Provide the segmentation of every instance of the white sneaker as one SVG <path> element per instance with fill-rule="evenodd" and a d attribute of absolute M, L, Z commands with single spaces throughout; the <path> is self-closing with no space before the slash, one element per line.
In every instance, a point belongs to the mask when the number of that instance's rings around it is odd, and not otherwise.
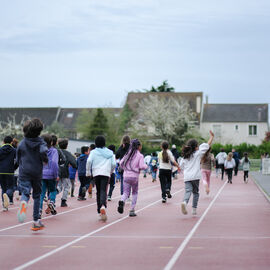
<path fill-rule="evenodd" d="M 14 193 L 15 199 L 18 200 L 20 199 L 19 192 L 17 189 Z"/>
<path fill-rule="evenodd" d="M 9 204 L 9 198 L 7 194 L 5 192 L 3 195 L 3 206 L 4 208 L 8 208 Z"/>
<path fill-rule="evenodd" d="M 192 208 L 192 215 L 197 215 L 197 213 L 196 208 Z"/>
<path fill-rule="evenodd" d="M 181 203 L 181 209 L 183 214 L 186 215 L 187 215 L 188 211 L 187 213 L 186 205 L 187 205 L 185 201 Z"/>
<path fill-rule="evenodd" d="M 100 210 L 100 212 L 101 220 L 105 222 L 107 219 L 106 210 L 104 206 L 102 206 Z"/>

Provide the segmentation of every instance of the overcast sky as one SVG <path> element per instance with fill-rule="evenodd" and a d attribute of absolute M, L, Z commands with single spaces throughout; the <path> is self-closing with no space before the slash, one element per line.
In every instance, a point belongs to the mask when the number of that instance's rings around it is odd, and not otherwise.
<path fill-rule="evenodd" d="M 90 107 L 109 106 L 118 107 L 123 105 L 127 92 L 149 88 L 153 85 L 157 86 L 167 79 L 177 92 L 201 91 L 208 95 L 210 103 L 270 103 L 270 0 L 145 0 L 141 1 L 135 0 L 15 0 L 1 2 L 0 17 L 0 107 L 50 106 L 75 107 Z"/>

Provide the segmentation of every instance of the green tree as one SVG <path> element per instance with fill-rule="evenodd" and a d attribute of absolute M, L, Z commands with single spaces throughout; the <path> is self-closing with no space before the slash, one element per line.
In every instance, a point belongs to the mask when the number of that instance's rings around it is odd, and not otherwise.
<path fill-rule="evenodd" d="M 67 135 L 66 131 L 64 129 L 64 125 L 59 123 L 56 121 L 54 121 L 51 126 L 46 127 L 44 131 L 42 132 L 45 133 L 54 134 L 59 137 L 66 137 Z"/>
<path fill-rule="evenodd" d="M 98 108 L 93 120 L 90 127 L 90 132 L 91 138 L 95 138 L 98 135 L 102 135 L 106 136 L 108 131 L 108 120 L 106 116 L 103 111 L 103 109 L 99 108 Z"/>
<path fill-rule="evenodd" d="M 168 81 L 169 80 L 164 80 L 161 85 L 155 88 L 153 85 L 150 90 L 144 90 L 147 92 L 174 92 L 175 88 L 174 90 L 174 87 L 169 86 Z"/>
<path fill-rule="evenodd" d="M 91 139 L 91 133 L 90 135 L 91 126 L 93 119 L 93 113 L 91 113 L 91 111 L 85 109 L 81 111 L 76 121 L 76 128 L 80 135 L 80 138 L 83 139 Z"/>
<path fill-rule="evenodd" d="M 120 124 L 119 131 L 122 133 L 124 133 L 128 128 L 131 122 L 132 118 L 134 114 L 132 110 L 130 108 L 128 104 L 126 103 L 121 113 L 120 118 Z"/>

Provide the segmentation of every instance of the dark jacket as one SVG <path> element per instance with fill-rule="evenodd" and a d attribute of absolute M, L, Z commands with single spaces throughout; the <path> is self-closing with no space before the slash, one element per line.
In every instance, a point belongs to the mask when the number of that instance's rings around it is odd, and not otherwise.
<path fill-rule="evenodd" d="M 171 151 L 174 157 L 176 162 L 177 162 L 177 161 L 180 156 L 179 151 L 178 153 L 177 149 L 173 148 L 175 149 L 172 149 Z"/>
<path fill-rule="evenodd" d="M 118 149 L 116 153 L 116 159 L 120 159 L 120 160 L 124 157 L 128 150 L 130 146 L 130 144 L 126 144 L 124 148 L 122 144 Z"/>
<path fill-rule="evenodd" d="M 61 165 L 59 165 L 59 177 L 62 178 L 69 178 L 69 166 L 70 164 L 73 168 L 77 168 L 76 160 L 74 156 L 68 151 L 67 150 L 59 149 L 60 154 L 63 154 L 65 158 L 65 163 Z"/>
<path fill-rule="evenodd" d="M 86 176 L 86 164 L 88 157 L 89 156 L 85 154 L 81 154 L 78 158 L 77 160 L 78 176 Z"/>
<path fill-rule="evenodd" d="M 37 179 L 37 180 L 42 178 L 43 162 L 48 163 L 47 151 L 48 149 L 46 144 L 43 139 L 39 137 L 35 138 L 27 138 L 25 137 L 18 146 L 17 151 L 16 160 L 19 165 L 19 176 L 20 180 Z"/>
<path fill-rule="evenodd" d="M 14 169 L 15 169 L 14 165 L 16 156 L 16 149 L 10 144 L 4 144 L 0 149 L 0 174 L 14 174 Z"/>

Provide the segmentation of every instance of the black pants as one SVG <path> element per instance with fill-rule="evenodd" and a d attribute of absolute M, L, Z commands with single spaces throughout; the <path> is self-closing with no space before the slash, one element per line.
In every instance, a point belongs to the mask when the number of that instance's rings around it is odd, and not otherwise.
<path fill-rule="evenodd" d="M 232 180 L 233 168 L 229 168 L 231 169 L 226 169 L 226 171 L 228 178 L 228 180 L 231 184 Z"/>
<path fill-rule="evenodd" d="M 13 202 L 13 198 L 14 180 L 14 175 L 2 174 L 0 174 L 0 183 L 2 191 L 2 202 L 3 200 L 3 194 L 6 193 L 8 195 L 10 202 Z"/>
<path fill-rule="evenodd" d="M 234 175 L 237 176 L 238 172 L 239 162 L 236 162 L 236 164 L 234 168 Z"/>
<path fill-rule="evenodd" d="M 79 180 L 81 185 L 80 184 L 79 192 L 78 196 L 81 197 L 83 197 L 82 190 L 84 188 L 84 186 L 87 190 L 90 184 L 90 177 L 83 176 L 79 176 Z"/>
<path fill-rule="evenodd" d="M 110 186 L 108 196 L 111 197 L 112 195 L 112 193 L 115 187 L 115 174 L 114 173 L 112 174 L 111 175 L 109 183 Z"/>
<path fill-rule="evenodd" d="M 166 198 L 166 192 L 171 190 L 172 176 L 172 171 L 170 170 L 164 169 L 160 169 L 159 172 L 159 176 L 161 187 L 162 194 L 162 198 Z"/>
<path fill-rule="evenodd" d="M 221 177 L 222 181 L 224 177 L 224 172 L 225 168 L 224 170 L 224 164 L 219 164 L 219 168 L 221 169 Z"/>
<path fill-rule="evenodd" d="M 245 182 L 248 177 L 248 175 L 249 171 L 244 171 L 244 180 Z"/>
<path fill-rule="evenodd" d="M 109 180 L 109 177 L 105 176 L 97 175 L 99 176 L 95 176 L 94 178 L 96 186 L 96 192 L 97 208 L 97 212 L 100 213 L 100 208 L 103 206 L 107 207 L 107 188 Z"/>
<path fill-rule="evenodd" d="M 75 179 L 70 179 L 71 185 L 71 195 L 73 196 L 74 195 L 75 183 Z"/>

